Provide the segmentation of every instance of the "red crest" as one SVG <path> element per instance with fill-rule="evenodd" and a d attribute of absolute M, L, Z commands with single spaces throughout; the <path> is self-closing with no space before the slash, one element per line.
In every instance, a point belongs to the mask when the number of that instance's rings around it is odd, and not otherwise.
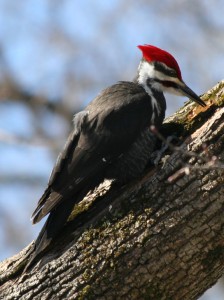
<path fill-rule="evenodd" d="M 152 45 L 139 45 L 138 47 L 142 52 L 144 59 L 148 61 L 149 62 L 158 61 L 165 64 L 166 65 L 170 68 L 175 69 L 177 73 L 177 75 L 180 80 L 182 80 L 181 72 L 178 64 L 174 57 L 169 53 L 166 51 Z"/>

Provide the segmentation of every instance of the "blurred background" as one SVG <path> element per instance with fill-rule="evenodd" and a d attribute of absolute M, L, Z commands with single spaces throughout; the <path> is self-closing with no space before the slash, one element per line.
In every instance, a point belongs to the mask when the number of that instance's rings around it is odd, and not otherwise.
<path fill-rule="evenodd" d="M 75 1 L 71 0 L 25 0 L 21 1 L 7 0 L 0 0 L 0 260 L 15 254 L 35 238 L 42 225 L 31 226 L 30 216 L 38 200 L 45 188 L 51 171 L 57 156 L 64 144 L 71 128 L 73 115 L 80 110 L 98 94 L 100 90 L 120 80 L 131 80 L 135 75 L 141 54 L 136 45 L 148 43 L 156 45 L 172 53 L 179 62 L 185 82 L 199 95 L 205 92 L 223 78 L 224 60 L 223 56 L 224 48 L 224 2 L 220 0 L 204 0 L 200 1 L 186 0 L 141 0 L 137 1 L 131 0 L 96 1 L 90 0 Z M 218 285 L 203 296 L 203 300 L 219 300 L 224 299 L 221 280 Z M 187 99 L 167 96 L 168 107 L 167 115 L 173 113 Z"/>

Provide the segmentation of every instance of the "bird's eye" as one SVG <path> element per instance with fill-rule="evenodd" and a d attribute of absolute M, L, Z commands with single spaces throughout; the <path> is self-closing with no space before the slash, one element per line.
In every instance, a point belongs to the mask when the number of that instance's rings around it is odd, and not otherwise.
<path fill-rule="evenodd" d="M 170 68 L 163 63 L 159 62 L 154 62 L 154 65 L 156 70 L 161 72 L 166 75 L 170 77 L 177 77 L 177 73 L 175 69 L 171 68 Z"/>

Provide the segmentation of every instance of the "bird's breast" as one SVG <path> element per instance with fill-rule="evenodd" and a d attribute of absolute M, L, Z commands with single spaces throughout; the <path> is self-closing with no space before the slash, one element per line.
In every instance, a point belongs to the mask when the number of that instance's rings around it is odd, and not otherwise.
<path fill-rule="evenodd" d="M 145 129 L 139 137 L 132 145 L 129 150 L 124 153 L 117 158 L 111 165 L 107 171 L 106 177 L 109 179 L 115 179 L 123 184 L 124 184 L 137 177 L 142 174 L 142 173 L 146 167 L 146 165 L 150 163 L 150 159 L 155 148 L 156 144 L 156 138 L 154 134 L 150 132 L 149 128 Z"/>

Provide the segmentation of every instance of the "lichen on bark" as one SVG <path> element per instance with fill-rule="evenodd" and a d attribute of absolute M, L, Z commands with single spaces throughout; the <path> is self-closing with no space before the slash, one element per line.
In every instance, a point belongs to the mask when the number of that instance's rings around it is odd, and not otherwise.
<path fill-rule="evenodd" d="M 158 166 L 147 170 L 143 176 L 119 189 L 111 183 L 106 182 L 84 199 L 83 206 L 79 207 L 62 233 L 36 266 L 21 277 L 22 267 L 25 262 L 29 248 L 15 257 L 1 263 L 0 267 L 1 275 L 0 299 L 148 299 L 196 299 L 223 274 L 224 242 L 223 236 L 224 220 L 223 216 L 224 196 L 224 172 L 223 168 L 224 154 L 224 82 L 221 82 L 203 97 L 208 106 L 202 109 L 188 103 L 174 115 L 165 121 L 164 132 L 174 131 L 183 143 L 166 153 L 166 159 Z"/>

